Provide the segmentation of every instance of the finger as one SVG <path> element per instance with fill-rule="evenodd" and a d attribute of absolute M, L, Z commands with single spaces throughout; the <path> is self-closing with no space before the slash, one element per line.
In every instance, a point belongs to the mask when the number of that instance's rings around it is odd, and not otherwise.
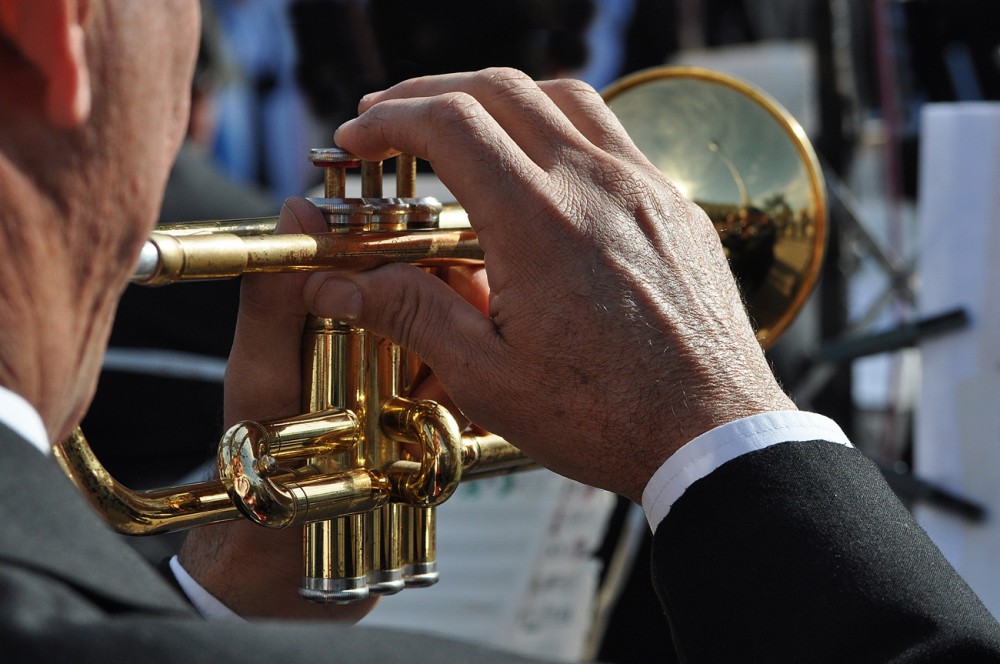
<path fill-rule="evenodd" d="M 591 86 L 581 81 L 572 79 L 555 80 L 538 82 L 539 87 L 567 117 L 587 140 L 599 148 L 622 159 L 632 161 L 646 159 L 633 143 L 617 117 L 597 91 Z"/>
<path fill-rule="evenodd" d="M 427 272 L 437 277 L 447 284 L 464 300 L 472 305 L 484 315 L 489 315 L 489 289 L 485 269 L 482 265 L 456 265 L 452 266 L 441 266 L 433 268 L 422 268 Z M 411 376 L 411 384 L 419 391 L 425 380 L 433 379 L 433 374 L 426 364 L 420 362 L 417 369 Z M 440 386 L 440 382 L 434 379 L 434 384 Z"/>
<path fill-rule="evenodd" d="M 489 290 L 486 280 L 485 269 L 481 266 L 458 265 L 442 267 L 432 273 L 447 284 L 463 299 L 485 315 L 488 315 L 489 299 Z M 462 428 L 468 425 L 469 421 L 447 393 L 437 375 L 429 370 L 426 365 L 421 365 L 421 370 L 414 378 L 414 388 L 411 395 L 415 398 L 432 400 L 442 405 L 450 411 Z"/>
<path fill-rule="evenodd" d="M 522 223 L 538 213 L 538 200 L 545 200 L 548 176 L 521 149 L 473 97 L 460 91 L 435 96 L 406 99 L 390 99 L 371 107 L 359 117 L 340 126 L 335 137 L 337 144 L 363 159 L 378 160 L 400 151 L 427 160 L 445 185 L 463 204 L 484 248 L 489 249 L 489 227 L 501 218 L 497 210 L 507 211 L 503 218 L 512 233 L 524 228 Z"/>
<path fill-rule="evenodd" d="M 428 373 L 415 387 L 411 395 L 414 399 L 431 400 L 448 409 L 456 420 L 460 428 L 463 429 L 469 424 L 468 420 L 458 408 L 445 389 L 437 375 L 433 373 Z"/>
<path fill-rule="evenodd" d="M 383 91 L 366 96 L 359 106 L 359 112 L 363 113 L 380 103 L 390 100 L 440 96 L 459 92 L 472 96 L 518 145 L 531 160 L 546 170 L 560 161 L 560 156 L 569 146 L 583 147 L 586 141 L 535 81 L 522 72 L 512 68 L 492 68 L 479 71 L 448 74 L 410 79 Z"/>
<path fill-rule="evenodd" d="M 482 313 L 489 315 L 489 287 L 485 268 L 480 265 L 456 265 L 444 268 L 439 276 L 466 301 L 473 305 Z"/>
<path fill-rule="evenodd" d="M 479 374 L 495 363 L 503 349 L 503 342 L 491 320 L 466 301 L 441 280 L 411 265 L 393 264 L 365 272 L 317 273 L 310 276 L 305 288 L 305 299 L 314 314 L 345 321 L 387 338 L 417 355 L 438 375 L 450 394 L 457 395 L 477 385 L 480 392 L 490 377 Z"/>
<path fill-rule="evenodd" d="M 260 274 L 245 276 L 242 281 L 239 311 L 232 350 L 226 372 L 225 410 L 227 427 L 243 419 L 272 419 L 298 413 L 301 384 L 299 351 L 304 322 L 309 312 L 301 296 L 306 274 Z M 320 212 L 305 199 L 298 198 L 285 201 L 275 233 L 315 233 L 326 229 L 326 223 Z"/>

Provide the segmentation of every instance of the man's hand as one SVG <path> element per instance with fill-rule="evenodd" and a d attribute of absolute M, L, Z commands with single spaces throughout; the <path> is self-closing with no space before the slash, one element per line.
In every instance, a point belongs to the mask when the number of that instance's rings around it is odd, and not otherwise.
<path fill-rule="evenodd" d="M 487 315 L 439 280 L 409 265 L 390 265 L 364 272 L 311 275 L 305 296 L 314 314 L 346 320 L 388 337 L 419 355 L 436 373 L 455 402 L 472 421 L 508 439 L 540 463 L 577 480 L 617 492 L 638 501 L 651 474 L 677 448 L 704 431 L 737 418 L 771 410 L 794 408 L 774 379 L 753 334 L 715 229 L 701 210 L 687 200 L 639 152 L 597 92 L 576 81 L 536 83 L 512 69 L 414 79 L 362 99 L 359 117 L 338 129 L 336 143 L 364 159 L 382 159 L 401 151 L 425 158 L 466 209 L 486 255 Z"/>

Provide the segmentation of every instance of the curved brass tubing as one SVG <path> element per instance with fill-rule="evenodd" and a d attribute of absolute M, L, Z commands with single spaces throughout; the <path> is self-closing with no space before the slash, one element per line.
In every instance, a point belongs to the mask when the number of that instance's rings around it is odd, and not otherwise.
<path fill-rule="evenodd" d="M 388 437 L 399 442 L 419 445 L 419 463 L 412 461 L 397 461 L 390 465 L 388 472 L 393 481 L 395 492 L 403 502 L 418 507 L 432 507 L 440 504 L 453 494 L 462 478 L 463 444 L 461 432 L 454 418 L 447 409 L 433 401 L 416 401 L 397 396 L 383 406 L 381 421 L 382 429 Z"/>
<path fill-rule="evenodd" d="M 384 474 L 374 470 L 354 469 L 327 476 L 318 475 L 307 467 L 278 474 L 280 462 L 315 457 L 355 446 L 358 436 L 358 418 L 349 411 L 337 409 L 303 415 L 272 423 L 240 422 L 229 429 L 219 444 L 218 459 L 219 476 L 231 499 L 241 513 L 258 524 L 274 528 L 350 514 L 367 512 L 387 502 L 390 496 L 390 486 Z"/>
<path fill-rule="evenodd" d="M 393 499 L 421 507 L 440 504 L 452 494 L 463 475 L 481 477 L 525 468 L 534 464 L 515 447 L 497 436 L 459 435 L 456 423 L 448 411 L 434 403 L 396 399 L 387 418 L 400 440 L 422 446 L 422 461 L 396 461 L 386 472 L 359 469 L 328 476 L 318 475 L 306 467 L 277 472 L 277 463 L 346 448 L 354 442 L 356 420 L 350 411 L 328 411 L 271 423 L 241 422 L 226 433 L 219 450 L 227 449 L 223 480 L 213 480 L 147 491 L 136 491 L 121 484 L 103 467 L 79 429 L 54 447 L 54 457 L 79 490 L 120 534 L 149 535 L 244 518 L 275 528 L 368 511 Z M 255 490 L 238 491 L 235 485 Z"/>
<path fill-rule="evenodd" d="M 241 518 L 222 484 L 217 480 L 147 491 L 134 491 L 123 486 L 112 477 L 95 456 L 80 429 L 76 429 L 70 437 L 54 446 L 53 453 L 58 463 L 91 503 L 118 532 L 131 535 L 149 535 Z"/>

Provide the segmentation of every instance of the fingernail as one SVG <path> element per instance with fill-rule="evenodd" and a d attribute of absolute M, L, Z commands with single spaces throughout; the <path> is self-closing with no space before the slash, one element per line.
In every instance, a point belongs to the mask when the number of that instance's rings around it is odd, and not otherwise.
<path fill-rule="evenodd" d="M 313 304 L 313 313 L 317 315 L 347 321 L 357 320 L 361 316 L 362 306 L 362 295 L 356 284 L 349 280 L 336 277 L 331 277 L 325 281 L 316 294 Z"/>

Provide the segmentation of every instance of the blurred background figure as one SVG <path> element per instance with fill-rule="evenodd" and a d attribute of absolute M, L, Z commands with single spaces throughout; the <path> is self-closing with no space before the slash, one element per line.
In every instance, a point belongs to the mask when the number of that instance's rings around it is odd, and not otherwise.
<path fill-rule="evenodd" d="M 228 55 L 219 23 L 210 4 L 203 9 L 203 33 L 192 88 L 190 119 L 188 133 L 168 182 L 160 217 L 162 223 L 199 219 L 265 216 L 276 213 L 280 203 L 261 186 L 256 177 L 237 178 L 236 169 L 230 169 L 218 155 L 217 147 L 224 133 L 232 131 L 231 126 L 236 124 L 227 113 L 232 104 L 227 102 L 228 93 L 245 79 L 241 66 Z"/>
<path fill-rule="evenodd" d="M 230 74 L 216 92 L 219 121 L 212 150 L 224 173 L 237 181 L 259 186 L 278 202 L 289 196 L 301 194 L 314 180 L 314 170 L 302 156 L 308 149 L 316 146 L 319 138 L 296 79 L 298 52 L 289 20 L 289 0 L 210 0 L 208 4 L 216 16 L 220 51 L 230 69 Z"/>
<path fill-rule="evenodd" d="M 587 60 L 586 32 L 595 9 L 592 0 L 486 0 L 479 2 L 448 0 L 412 3 L 397 0 L 292 0 L 290 18 L 299 52 L 298 79 L 315 115 L 334 128 L 354 114 L 361 95 L 415 76 L 478 69 L 491 66 L 516 67 L 536 78 L 551 78 L 576 72 Z"/>

